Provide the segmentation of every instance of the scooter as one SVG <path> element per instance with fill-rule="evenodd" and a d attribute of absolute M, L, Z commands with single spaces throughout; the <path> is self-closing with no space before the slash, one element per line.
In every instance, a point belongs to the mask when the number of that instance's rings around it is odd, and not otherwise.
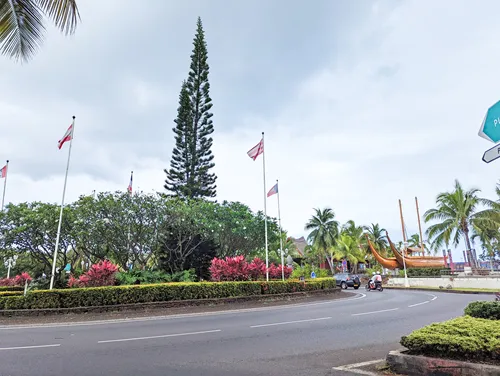
<path fill-rule="evenodd" d="M 368 291 L 372 291 L 377 290 L 381 292 L 383 291 L 383 288 L 381 283 L 377 286 L 376 284 L 372 282 L 368 282 L 366 286 L 365 285 L 365 290 Z"/>

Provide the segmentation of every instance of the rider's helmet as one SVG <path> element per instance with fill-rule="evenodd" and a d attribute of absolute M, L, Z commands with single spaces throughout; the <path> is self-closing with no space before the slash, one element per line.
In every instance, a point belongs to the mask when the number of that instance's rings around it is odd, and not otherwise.
<path fill-rule="evenodd" d="M 380 275 L 380 272 L 376 272 L 377 275 Z"/>
<path fill-rule="evenodd" d="M 373 272 L 372 275 L 375 275 L 377 273 Z"/>

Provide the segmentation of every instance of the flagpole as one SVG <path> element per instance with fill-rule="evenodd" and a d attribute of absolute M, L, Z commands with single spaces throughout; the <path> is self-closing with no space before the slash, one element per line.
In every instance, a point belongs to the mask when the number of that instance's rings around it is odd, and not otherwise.
<path fill-rule="evenodd" d="M 285 280 L 284 271 L 284 262 L 283 243 L 282 234 L 281 223 L 280 206 L 279 191 L 278 180 L 276 180 L 277 193 L 278 213 L 278 220 L 279 230 L 280 242 L 281 260 L 282 278 L 283 282 Z"/>
<path fill-rule="evenodd" d="M 49 290 L 53 289 L 55 274 L 56 267 L 57 255 L 59 244 L 60 236 L 62 221 L 64 204 L 68 173 L 70 161 L 72 145 L 73 140 L 74 136 L 75 120 L 75 116 L 73 116 L 73 120 L 71 134 L 67 163 L 64 182 L 60 211 L 56 241 L 54 254 L 52 267 L 52 271 Z"/>
<path fill-rule="evenodd" d="M 265 162 L 265 149 L 266 149 L 264 141 L 264 132 L 262 132 L 263 152 L 262 151 L 263 159 L 263 175 L 264 197 L 264 209 L 265 231 L 265 242 L 266 264 L 266 281 L 269 281 L 269 264 L 268 247 L 268 243 L 267 220 L 267 196 L 266 185 Z"/>
<path fill-rule="evenodd" d="M 7 160 L 6 163 L 6 172 L 4 182 L 3 192 L 2 199 L 1 207 L 1 211 L 3 211 L 4 207 L 5 196 L 6 188 L 8 173 L 8 168 L 9 160 Z"/>

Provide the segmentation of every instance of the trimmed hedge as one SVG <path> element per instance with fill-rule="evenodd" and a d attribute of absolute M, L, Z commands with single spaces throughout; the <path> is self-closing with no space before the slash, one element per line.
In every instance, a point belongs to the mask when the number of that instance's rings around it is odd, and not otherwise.
<path fill-rule="evenodd" d="M 499 323 L 495 321 L 467 316 L 465 316 L 440 323 L 435 323 L 417 330 L 407 336 L 403 336 L 400 342 L 403 346 L 409 349 L 409 353 L 413 355 L 421 355 L 433 357 L 438 357 L 468 361 L 480 361 L 500 364 L 500 327 Z"/>
<path fill-rule="evenodd" d="M 500 320 L 500 301 L 477 301 L 471 303 L 466 307 L 464 311 L 465 315 L 471 316 L 471 317 L 487 319 L 494 320 Z"/>
<path fill-rule="evenodd" d="M 0 292 L 7 291 L 23 291 L 24 289 L 24 287 L 20 286 L 0 286 Z"/>
<path fill-rule="evenodd" d="M 88 288 L 81 288 L 58 290 L 43 290 L 31 292 L 25 296 L 0 296 L 0 310 L 38 309 L 57 308 L 71 308 L 128 304 L 188 300 L 225 298 L 290 293 L 336 288 L 336 282 L 334 278 L 309 280 L 304 283 L 298 281 L 242 282 L 210 282 L 188 283 L 174 283 L 143 285 L 119 286 Z"/>
<path fill-rule="evenodd" d="M 408 267 L 407 272 L 408 277 L 439 277 L 444 274 L 448 274 L 452 270 L 448 268 L 409 268 Z"/>
<path fill-rule="evenodd" d="M 0 297 L 11 296 L 22 295 L 23 293 L 23 291 L 0 291 Z"/>

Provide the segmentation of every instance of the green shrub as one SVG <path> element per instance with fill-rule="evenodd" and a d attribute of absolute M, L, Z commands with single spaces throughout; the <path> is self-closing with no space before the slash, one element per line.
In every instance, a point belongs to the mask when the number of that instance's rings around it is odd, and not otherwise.
<path fill-rule="evenodd" d="M 172 274 L 168 274 L 162 271 L 136 270 L 116 273 L 115 277 L 120 285 L 149 284 L 173 282 L 194 282 L 196 279 L 196 274 L 194 269 L 192 269 Z"/>
<path fill-rule="evenodd" d="M 500 362 L 500 326 L 496 321 L 471 317 L 469 316 L 465 316 L 440 323 L 435 323 L 417 330 L 407 336 L 403 336 L 400 343 L 405 347 L 409 349 L 410 354 L 464 360 L 484 361 L 498 363 Z"/>
<path fill-rule="evenodd" d="M 500 301 L 477 301 L 471 303 L 466 307 L 464 311 L 465 315 L 471 316 L 476 318 L 480 318 L 494 320 L 500 320 Z"/>
<path fill-rule="evenodd" d="M 23 291 L 24 289 L 24 287 L 20 286 L 0 286 L 0 291 Z"/>
<path fill-rule="evenodd" d="M 443 274 L 450 274 L 446 272 L 450 270 L 451 269 L 435 268 L 408 268 L 407 271 L 407 276 L 410 277 L 439 277 Z"/>
<path fill-rule="evenodd" d="M 311 265 L 307 264 L 302 267 L 297 264 L 295 264 L 291 275 L 290 278 L 295 279 L 299 279 L 303 275 L 306 279 L 310 278 L 312 270 L 316 273 L 316 277 L 319 278 L 325 278 L 330 277 L 332 276 L 330 271 L 326 269 L 321 269 L 317 267 L 311 267 Z"/>
<path fill-rule="evenodd" d="M 22 295 L 23 293 L 23 291 L 0 291 L 0 297 L 9 296 Z"/>
<path fill-rule="evenodd" d="M 31 309 L 54 308 L 68 308 L 117 305 L 126 304 L 202 299 L 209 299 L 289 293 L 303 291 L 310 291 L 335 288 L 335 280 L 331 278 L 323 279 L 319 278 L 312 280 L 308 280 L 304 283 L 297 281 L 278 281 L 262 282 L 258 281 L 226 282 L 174 283 L 142 285 L 95 287 L 96 288 L 79 288 L 56 290 L 40 290 L 32 292 L 25 296 L 0 296 L 0 309 Z"/>

